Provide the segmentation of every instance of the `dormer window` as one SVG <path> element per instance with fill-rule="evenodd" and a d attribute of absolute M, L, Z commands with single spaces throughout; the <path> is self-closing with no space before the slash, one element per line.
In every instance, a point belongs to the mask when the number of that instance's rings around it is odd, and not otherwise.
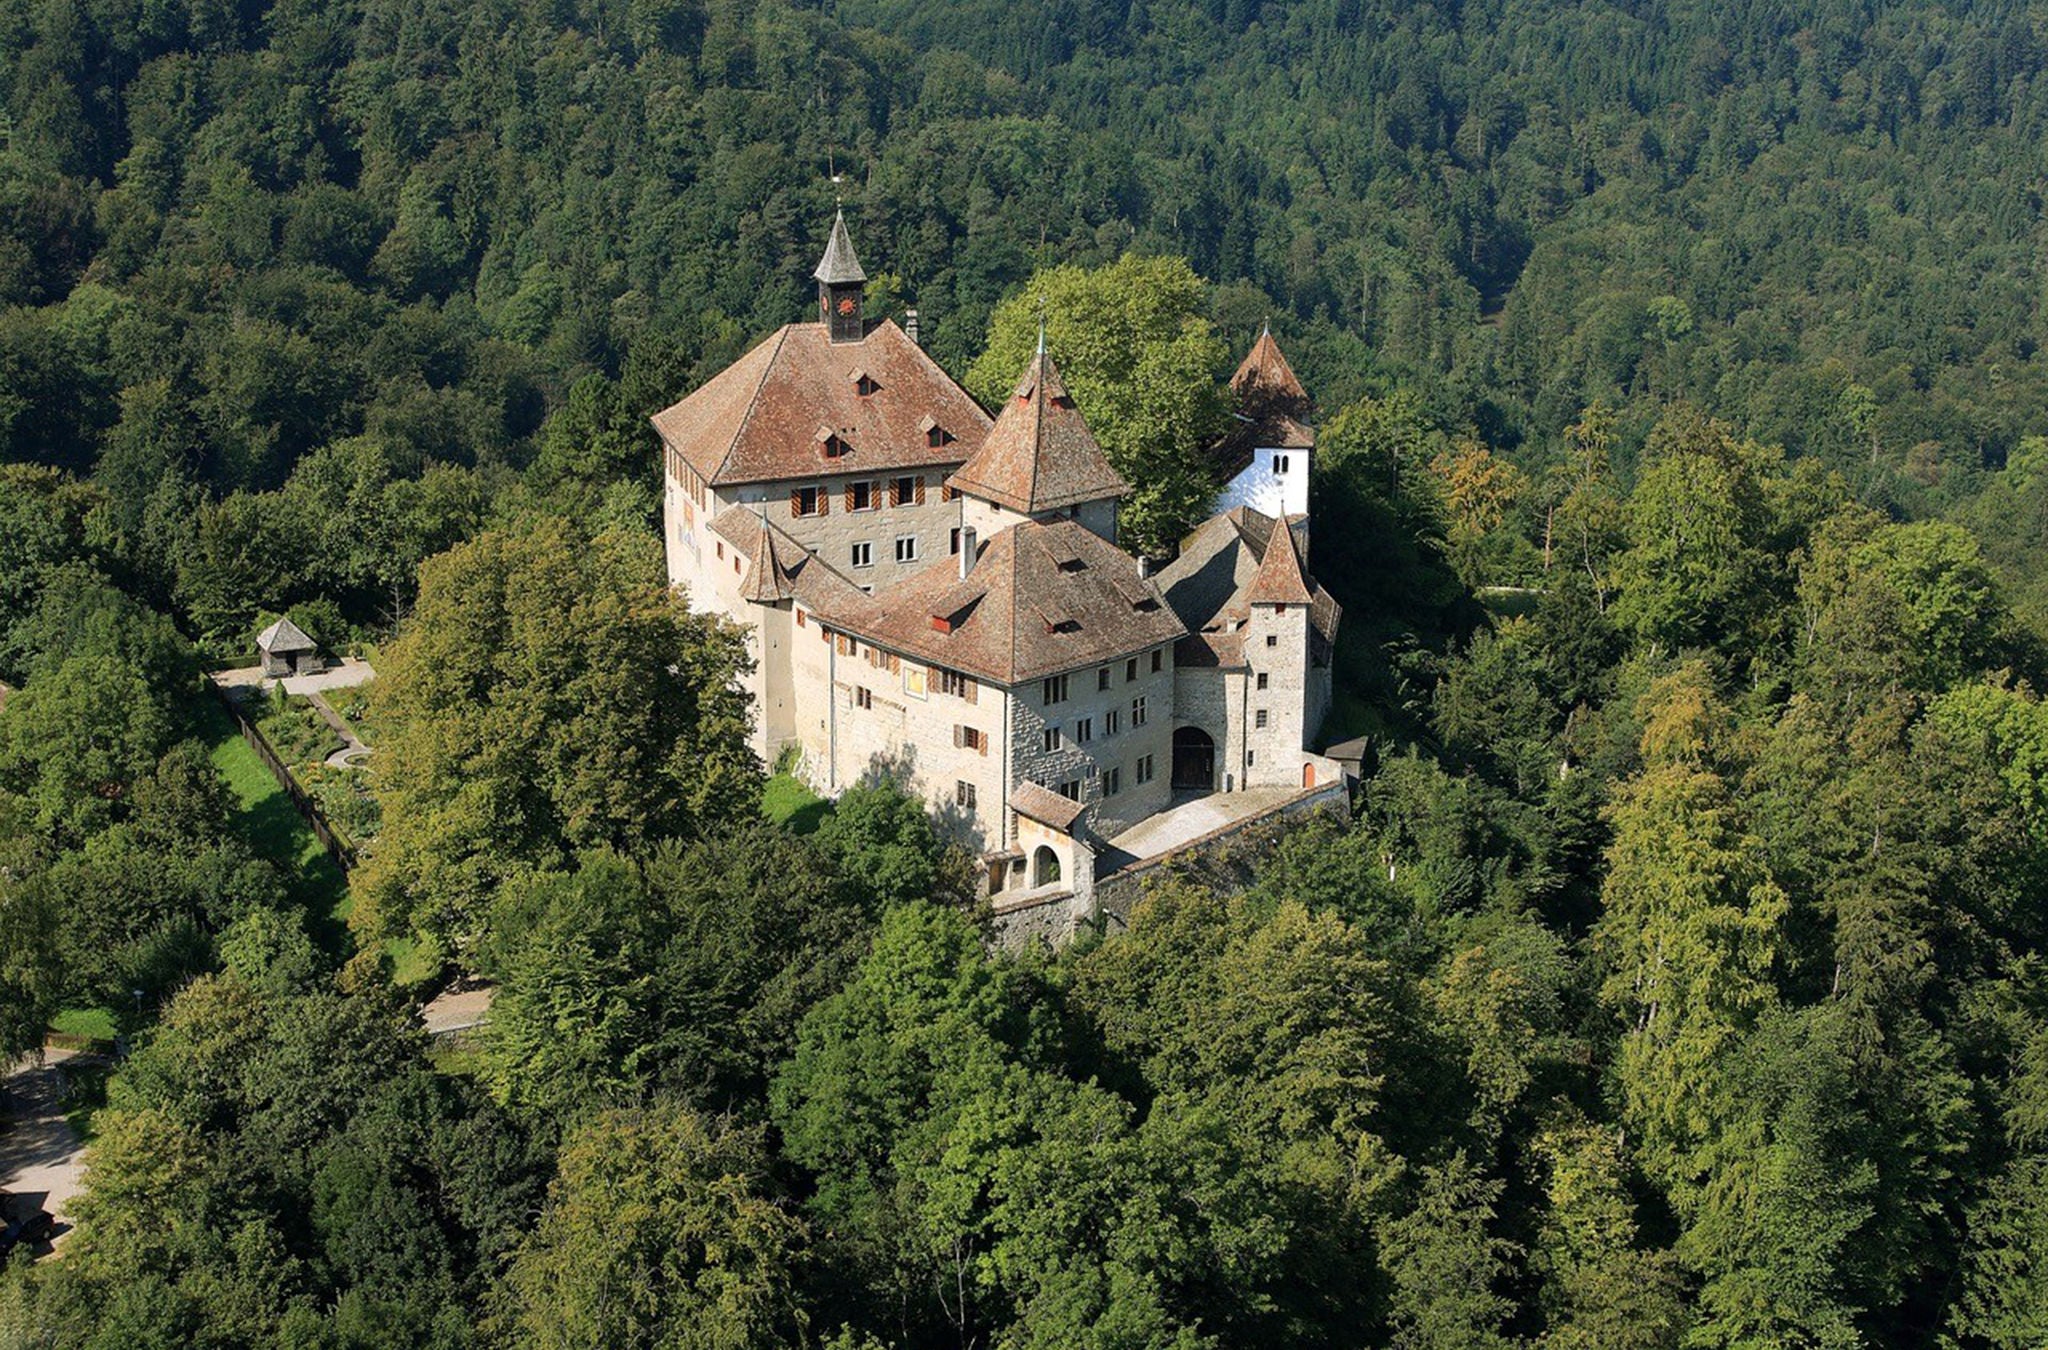
<path fill-rule="evenodd" d="M 868 397 L 879 391 L 882 386 L 863 370 L 856 370 L 852 375 L 857 394 L 862 397 Z"/>
<path fill-rule="evenodd" d="M 826 460 L 836 460 L 844 457 L 851 453 L 851 446 L 836 435 L 830 435 L 825 438 L 821 444 L 821 452 Z"/>
<path fill-rule="evenodd" d="M 934 426 L 927 431 L 927 443 L 929 448 L 942 448 L 955 440 L 954 436 L 942 427 Z"/>

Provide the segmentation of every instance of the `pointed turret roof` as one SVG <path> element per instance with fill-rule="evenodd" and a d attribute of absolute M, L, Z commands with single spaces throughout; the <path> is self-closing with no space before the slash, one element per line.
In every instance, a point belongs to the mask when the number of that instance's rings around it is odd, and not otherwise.
<path fill-rule="evenodd" d="M 1027 515 L 1128 494 L 1132 487 L 1110 465 L 1066 389 L 1056 364 L 1041 346 L 979 448 L 949 480 L 950 487 Z"/>
<path fill-rule="evenodd" d="M 1305 579 L 1293 529 L 1282 527 L 1270 532 L 1263 557 L 1246 590 L 1246 601 L 1250 604 L 1307 604 L 1314 598 Z"/>
<path fill-rule="evenodd" d="M 866 277 L 856 255 L 845 221 L 842 209 L 836 213 L 825 252 L 814 273 L 815 280 L 827 285 L 865 283 Z"/>
<path fill-rule="evenodd" d="M 1308 400 L 1307 394 L 1272 335 L 1268 325 L 1263 331 L 1231 379 L 1231 386 L 1242 406 L 1248 409 L 1278 406 L 1290 412 L 1304 410 Z"/>
<path fill-rule="evenodd" d="M 755 603 L 776 603 L 790 598 L 796 593 L 791 578 L 778 551 L 775 528 L 761 518 L 748 564 L 748 573 L 743 583 L 742 598 Z"/>

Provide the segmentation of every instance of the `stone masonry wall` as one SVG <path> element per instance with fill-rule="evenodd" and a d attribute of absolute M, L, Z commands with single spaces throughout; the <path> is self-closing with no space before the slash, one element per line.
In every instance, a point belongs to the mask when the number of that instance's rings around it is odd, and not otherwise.
<path fill-rule="evenodd" d="M 1174 667 L 1171 648 L 1162 646 L 1103 666 L 1089 666 L 1068 673 L 1068 698 L 1048 707 L 1043 701 L 1042 680 L 1019 687 L 1010 707 L 1009 728 L 1013 757 L 1010 782 L 1033 781 L 1055 789 L 1061 781 L 1076 780 L 1082 784 L 1081 801 L 1090 807 L 1087 824 L 1098 837 L 1109 838 L 1163 808 L 1170 794 L 1171 729 L 1173 725 Z M 1103 770 L 1118 769 L 1121 789 L 1113 796 L 1103 797 Z M 1048 754 L 1043 748 L 1043 733 L 1050 724 L 1060 728 L 1060 748 Z M 1132 706 L 1141 697 L 1146 701 L 1146 724 L 1132 727 Z M 1153 770 L 1150 783 L 1137 782 L 1138 762 L 1149 754 Z M 1079 742 L 1076 728 L 1084 718 L 1090 723 L 1091 740 Z M 1109 713 L 1116 712 L 1120 728 L 1114 736 L 1105 732 Z M 1159 672 L 1151 670 L 1154 650 L 1162 653 Z M 1108 689 L 1100 688 L 1102 670 L 1108 671 Z M 1136 677 L 1131 677 L 1130 660 L 1136 660 Z"/>
<path fill-rule="evenodd" d="M 1305 816 L 1326 811 L 1350 817 L 1349 787 L 1340 777 L 1304 791 L 1261 814 L 1240 820 L 1173 850 L 1130 865 L 1095 881 L 1092 919 L 1077 913 L 1067 897 L 1055 897 L 1042 904 L 995 912 L 991 936 L 997 946 L 1014 951 L 1035 945 L 1058 946 L 1071 939 L 1082 923 L 1095 923 L 1111 936 L 1127 928 L 1131 911 L 1149 884 L 1184 868 L 1202 872 L 1211 884 L 1240 885 L 1249 868 L 1227 866 L 1238 856 L 1262 857 L 1279 835 Z"/>

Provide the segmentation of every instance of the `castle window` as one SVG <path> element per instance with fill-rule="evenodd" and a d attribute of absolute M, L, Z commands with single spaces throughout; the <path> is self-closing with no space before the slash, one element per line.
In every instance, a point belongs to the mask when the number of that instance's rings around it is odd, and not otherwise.
<path fill-rule="evenodd" d="M 960 553 L 962 546 L 962 527 L 955 527 L 950 530 L 949 543 L 949 556 L 956 556 Z"/>
<path fill-rule="evenodd" d="M 1270 634 L 1266 636 L 1266 646 L 1269 648 L 1276 648 L 1278 644 L 1278 640 L 1277 635 Z"/>
<path fill-rule="evenodd" d="M 853 705 L 863 709 L 873 709 L 873 698 L 872 691 L 864 686 L 854 686 L 851 692 Z"/>
<path fill-rule="evenodd" d="M 1089 744 L 1093 738 L 1093 722 L 1091 718 L 1083 718 L 1076 721 L 1074 739 L 1077 744 Z"/>
<path fill-rule="evenodd" d="M 790 498 L 790 508 L 792 516 L 801 517 L 821 515 L 825 513 L 828 501 L 827 494 L 819 487 L 815 485 L 793 489 Z"/>
<path fill-rule="evenodd" d="M 1046 678 L 1042 683 L 1042 703 L 1049 705 L 1064 701 L 1068 696 L 1068 675 L 1059 675 Z"/>
<path fill-rule="evenodd" d="M 1057 727 L 1047 727 L 1042 731 L 1041 740 L 1041 752 L 1047 754 L 1056 753 L 1061 747 L 1061 733 Z"/>
<path fill-rule="evenodd" d="M 1148 700 L 1144 695 L 1134 699 L 1131 706 L 1131 725 L 1134 729 L 1144 726 L 1147 720 L 1148 706 Z"/>
<path fill-rule="evenodd" d="M 897 506 L 924 504 L 924 479 L 920 476 L 904 476 L 893 479 L 891 490 L 892 505 Z"/>
<path fill-rule="evenodd" d="M 962 725 L 955 725 L 954 747 L 973 750 L 986 756 L 988 749 L 988 736 L 979 729 Z"/>
<path fill-rule="evenodd" d="M 872 544 L 866 541 L 855 543 L 851 546 L 851 565 L 856 568 L 865 568 L 873 565 L 873 555 Z"/>
<path fill-rule="evenodd" d="M 1102 785 L 1101 794 L 1104 798 L 1116 795 L 1120 790 L 1120 767 L 1113 767 L 1103 771 L 1101 777 Z"/>
<path fill-rule="evenodd" d="M 1111 671 L 1109 666 L 1099 668 L 1097 677 L 1098 681 L 1098 691 L 1109 690 L 1111 678 Z"/>
<path fill-rule="evenodd" d="M 1152 673 L 1158 673 L 1162 670 L 1164 648 L 1154 650 L 1151 654 L 1151 669 Z"/>
<path fill-rule="evenodd" d="M 1245 763 L 1247 767 L 1253 766 L 1255 762 L 1255 750 L 1247 749 L 1245 756 Z"/>
<path fill-rule="evenodd" d="M 1134 781 L 1141 786 L 1151 781 L 1154 775 L 1154 769 L 1153 756 L 1148 754 L 1139 758 L 1134 765 Z"/>
<path fill-rule="evenodd" d="M 725 557 L 722 542 L 715 542 L 716 556 L 720 561 Z"/>
<path fill-rule="evenodd" d="M 1272 460 L 1273 472 L 1277 475 L 1287 474 L 1289 467 L 1289 457 L 1285 455 L 1275 455 Z"/>
<path fill-rule="evenodd" d="M 918 556 L 918 541 L 915 535 L 897 537 L 894 542 L 895 560 L 899 563 L 907 563 L 916 561 Z"/>
<path fill-rule="evenodd" d="M 977 701 L 977 684 L 972 678 L 961 673 L 952 671 L 939 671 L 937 682 L 941 693 L 961 697 L 971 703 Z"/>
<path fill-rule="evenodd" d="M 1255 713 L 1254 725 L 1256 729 L 1266 729 L 1269 724 L 1269 712 L 1265 709 L 1257 709 Z"/>
<path fill-rule="evenodd" d="M 1073 801 L 1080 801 L 1081 785 L 1079 780 L 1065 780 L 1057 785 L 1055 789 L 1061 796 Z"/>
<path fill-rule="evenodd" d="M 800 628 L 807 626 L 807 619 L 806 612 L 800 608 L 795 609 L 796 626 Z"/>
<path fill-rule="evenodd" d="M 1136 658 L 1132 658 L 1127 661 L 1126 670 L 1126 682 L 1132 682 L 1137 678 L 1138 672 L 1138 663 Z"/>
<path fill-rule="evenodd" d="M 1110 709 L 1104 715 L 1104 733 L 1105 737 L 1113 736 L 1119 733 L 1120 727 L 1121 711 L 1117 709 Z"/>
<path fill-rule="evenodd" d="M 863 480 L 848 484 L 845 490 L 846 506 L 849 511 L 865 511 L 875 509 L 878 504 L 877 485 L 872 481 Z"/>
<path fill-rule="evenodd" d="M 964 810 L 973 811 L 977 809 L 977 793 L 975 785 L 964 780 L 958 780 L 956 784 L 956 806 Z"/>
<path fill-rule="evenodd" d="M 1256 689 L 1263 692 L 1269 688 L 1269 673 L 1261 672 L 1256 675 Z"/>

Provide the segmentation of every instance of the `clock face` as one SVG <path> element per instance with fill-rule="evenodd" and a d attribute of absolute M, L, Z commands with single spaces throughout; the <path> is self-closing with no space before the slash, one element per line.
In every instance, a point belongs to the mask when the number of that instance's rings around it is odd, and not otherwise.
<path fill-rule="evenodd" d="M 844 316 L 851 316 L 856 310 L 856 301 L 852 297 L 841 298 L 838 304 L 838 312 Z"/>

